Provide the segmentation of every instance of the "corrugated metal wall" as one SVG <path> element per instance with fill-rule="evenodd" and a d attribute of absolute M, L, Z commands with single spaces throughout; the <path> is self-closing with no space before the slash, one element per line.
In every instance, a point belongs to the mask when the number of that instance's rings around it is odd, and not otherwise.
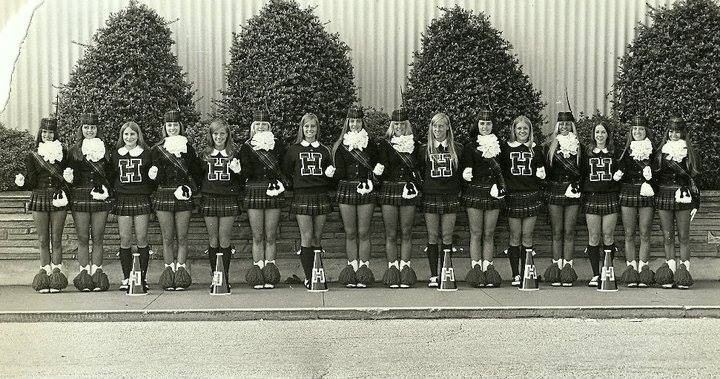
<path fill-rule="evenodd" d="M 398 104 L 414 51 L 420 47 L 421 34 L 432 19 L 442 14 L 438 7 L 450 7 L 456 4 L 488 14 L 491 22 L 511 44 L 536 88 L 542 91 L 546 115 L 553 114 L 567 87 L 575 112 L 609 111 L 609 92 L 618 64 L 618 58 L 632 39 L 636 22 L 647 22 L 646 2 L 653 6 L 669 4 L 672 0 L 472 0 L 459 1 L 377 0 L 299 0 L 303 6 L 311 6 L 330 32 L 337 32 L 350 47 L 359 93 L 364 105 L 391 109 Z M 126 0 L 46 0 L 36 13 L 15 69 L 9 102 L 0 116 L 1 121 L 14 128 L 35 130 L 40 117 L 49 113 L 57 90 L 53 87 L 66 81 L 83 48 L 72 42 L 89 43 L 95 30 L 103 25 L 109 14 L 126 6 Z M 224 85 L 224 64 L 228 62 L 232 34 L 264 5 L 265 0 L 206 0 L 202 1 L 142 0 L 167 20 L 178 20 L 170 25 L 180 63 L 197 89 L 199 111 L 206 113 Z M 22 0 L 2 0 L 0 4 L 0 26 L 21 7 Z"/>

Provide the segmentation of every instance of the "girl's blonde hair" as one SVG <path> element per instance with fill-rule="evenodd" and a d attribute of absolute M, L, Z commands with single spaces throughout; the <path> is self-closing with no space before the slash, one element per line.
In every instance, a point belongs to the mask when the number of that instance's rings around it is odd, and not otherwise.
<path fill-rule="evenodd" d="M 318 130 L 316 134 L 316 140 L 320 140 L 320 124 L 318 118 L 315 114 L 311 113 L 304 114 L 299 123 L 298 132 L 297 137 L 294 143 L 299 143 L 303 141 L 304 137 L 303 129 L 304 125 L 310 122 L 314 121 L 317 125 Z"/>
<path fill-rule="evenodd" d="M 448 152 L 451 156 L 453 168 L 457 168 L 458 162 L 458 157 L 454 142 L 453 130 L 451 126 L 449 117 L 444 113 L 438 113 L 434 115 L 429 124 L 427 136 L 427 149 L 428 159 L 433 154 L 437 154 L 437 150 L 435 147 L 436 140 L 432 131 L 433 126 L 441 122 L 445 122 L 448 126 L 447 142 L 448 148 Z"/>
<path fill-rule="evenodd" d="M 123 134 L 125 130 L 129 128 L 134 131 L 138 134 L 138 140 L 137 145 L 142 147 L 143 149 L 147 149 L 148 147 L 145 142 L 143 134 L 138 124 L 132 121 L 130 121 L 123 124 L 120 129 L 118 139 L 116 143 L 116 149 L 121 149 L 119 148 L 126 146 L 123 138 Z"/>
<path fill-rule="evenodd" d="M 515 129 L 517 125 L 522 124 L 526 124 L 529 128 L 529 134 L 527 142 L 525 143 L 529 148 L 531 156 L 534 154 L 533 143 L 534 145 L 534 133 L 532 124 L 529 118 L 523 115 L 520 115 L 513 120 L 509 133 L 509 137 L 508 142 L 517 142 L 517 138 Z"/>
<path fill-rule="evenodd" d="M 233 157 L 235 152 L 235 146 L 231 134 L 229 127 L 226 122 L 220 119 L 214 119 L 208 127 L 208 131 L 205 137 L 206 147 L 204 148 L 202 156 L 206 161 L 210 161 L 212 152 L 213 152 L 215 143 L 213 139 L 212 134 L 222 129 L 225 129 L 227 135 L 225 143 L 224 149 L 229 157 Z"/>
<path fill-rule="evenodd" d="M 403 135 L 409 135 L 413 134 L 412 126 L 411 125 L 409 120 L 404 120 L 406 121 L 390 121 L 390 122 L 385 134 L 386 137 L 389 141 L 393 136 L 394 138 L 394 124 L 403 124 L 404 126 L 404 130 Z"/>

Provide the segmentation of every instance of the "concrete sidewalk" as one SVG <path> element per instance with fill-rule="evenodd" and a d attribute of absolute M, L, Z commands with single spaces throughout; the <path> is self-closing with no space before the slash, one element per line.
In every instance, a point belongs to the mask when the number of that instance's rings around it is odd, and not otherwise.
<path fill-rule="evenodd" d="M 230 296 L 210 296 L 206 285 L 194 285 L 190 290 L 181 292 L 165 292 L 153 287 L 147 296 L 131 297 L 119 291 L 96 293 L 83 293 L 70 289 L 60 294 L 37 294 L 28 286 L 0 286 L 0 322 L 86 321 L 148 321 L 257 320 L 261 319 L 284 320 L 311 319 L 478 318 L 574 317 L 589 318 L 647 318 L 720 317 L 720 281 L 700 281 L 690 290 L 650 288 L 634 289 L 622 287 L 615 293 L 602 293 L 588 287 L 556 288 L 542 285 L 540 291 L 524 292 L 509 286 L 490 289 L 473 289 L 460 282 L 457 292 L 442 292 L 424 287 L 426 283 L 418 283 L 415 288 L 394 290 L 378 286 L 365 289 L 347 289 L 334 284 L 324 293 L 309 293 L 301 286 L 282 285 L 274 290 L 254 290 L 242 285 L 235 285 Z"/>

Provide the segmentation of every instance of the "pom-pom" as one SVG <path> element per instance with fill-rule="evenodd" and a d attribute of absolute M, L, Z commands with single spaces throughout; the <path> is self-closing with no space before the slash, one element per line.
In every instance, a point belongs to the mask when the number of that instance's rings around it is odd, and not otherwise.
<path fill-rule="evenodd" d="M 566 263 L 560 272 L 560 282 L 564 284 L 571 284 L 577 281 L 578 277 L 572 265 Z"/>
<path fill-rule="evenodd" d="M 50 282 L 48 274 L 45 270 L 41 268 L 39 272 L 35 276 L 32 283 L 32 287 L 35 291 L 43 293 L 49 292 Z"/>
<path fill-rule="evenodd" d="M 359 267 L 356 273 L 358 287 L 363 286 L 367 287 L 372 285 L 375 281 L 374 275 L 371 269 L 365 265 Z"/>
<path fill-rule="evenodd" d="M 659 285 L 665 288 L 671 288 L 674 281 L 674 275 L 668 264 L 665 263 L 659 267 L 655 274 L 655 282 Z"/>
<path fill-rule="evenodd" d="M 655 274 L 650 268 L 648 265 L 644 265 L 646 266 L 643 266 L 638 275 L 638 281 L 639 285 L 645 287 L 653 285 L 655 281 Z"/>
<path fill-rule="evenodd" d="M 73 283 L 77 290 L 82 291 L 92 291 L 95 287 L 92 278 L 86 269 L 82 269 L 78 275 L 74 278 Z"/>
<path fill-rule="evenodd" d="M 400 273 L 401 278 L 400 279 L 402 288 L 408 288 L 413 286 L 417 281 L 417 276 L 414 270 L 409 265 L 405 265 L 402 269 Z"/>
<path fill-rule="evenodd" d="M 486 283 L 486 278 L 485 273 L 482 271 L 480 263 L 472 267 L 468 272 L 466 276 L 466 283 L 472 287 L 478 288 L 480 287 L 484 287 Z"/>
<path fill-rule="evenodd" d="M 485 273 L 486 287 L 497 287 L 501 285 L 502 279 L 499 273 L 492 264 L 487 267 Z"/>
<path fill-rule="evenodd" d="M 694 283 L 693 279 L 690 273 L 685 265 L 681 263 L 676 270 L 674 276 L 674 283 L 677 288 L 683 289 L 687 289 L 693 285 Z"/>
<path fill-rule="evenodd" d="M 280 282 L 281 276 L 278 268 L 275 263 L 271 262 L 267 262 L 262 269 L 262 274 L 266 283 L 266 284 L 270 284 L 274 286 Z"/>
<path fill-rule="evenodd" d="M 174 280 L 175 290 L 183 290 L 188 288 L 192 285 L 192 280 L 190 275 L 184 266 L 179 266 L 175 273 Z"/>
<path fill-rule="evenodd" d="M 257 265 L 253 264 L 247 272 L 245 277 L 246 281 L 251 288 L 257 289 L 264 288 L 265 279 L 263 275 L 263 270 Z"/>
<path fill-rule="evenodd" d="M 81 151 L 84 156 L 85 155 L 86 159 L 92 162 L 97 162 L 104 157 L 106 152 L 104 143 L 98 138 L 86 138 L 82 140 Z"/>
<path fill-rule="evenodd" d="M 360 131 L 347 131 L 343 137 L 343 145 L 347 146 L 347 150 L 351 151 L 354 149 L 363 150 L 368 146 L 369 136 L 365 129 L 361 129 Z"/>
<path fill-rule="evenodd" d="M 559 146 L 559 151 L 565 158 L 569 158 L 572 155 L 576 155 L 578 151 L 579 141 L 574 133 L 569 133 L 566 135 L 557 134 L 557 139 Z"/>
<path fill-rule="evenodd" d="M 493 158 L 497 156 L 501 151 L 499 141 L 497 137 L 493 134 L 486 135 L 477 135 L 477 143 L 478 145 L 477 150 L 482 152 L 483 158 Z"/>
<path fill-rule="evenodd" d="M 575 183 L 571 183 L 567 188 L 565 194 L 566 197 L 571 198 L 580 198 L 581 194 L 580 193 L 579 186 Z"/>
<path fill-rule="evenodd" d="M 179 200 L 189 200 L 192 195 L 192 191 L 190 187 L 186 185 L 180 185 L 174 192 L 174 196 Z"/>
<path fill-rule="evenodd" d="M 543 277 L 545 282 L 548 283 L 559 283 L 560 281 L 560 277 L 561 271 L 557 264 L 556 263 L 552 263 L 545 271 Z"/>
<path fill-rule="evenodd" d="M 347 287 L 355 287 L 357 284 L 357 277 L 355 271 L 351 265 L 347 265 L 341 272 L 339 275 L 338 280 L 340 283 Z"/>
<path fill-rule="evenodd" d="M 107 276 L 100 267 L 95 272 L 91 277 L 93 282 L 93 291 L 106 291 L 110 288 L 109 280 Z"/>
<path fill-rule="evenodd" d="M 400 286 L 401 276 L 400 270 L 397 267 L 393 266 L 386 270 L 383 276 L 382 280 L 385 285 L 391 288 L 397 288 Z"/>
<path fill-rule="evenodd" d="M 49 277 L 49 288 L 59 291 L 65 289 L 68 285 L 68 280 L 64 273 L 58 268 L 54 268 L 52 272 Z"/>
<path fill-rule="evenodd" d="M 175 273 L 171 266 L 166 266 L 161 275 L 158 282 L 159 286 L 165 290 L 175 290 Z"/>
<path fill-rule="evenodd" d="M 60 191 L 53 194 L 53 196 L 52 205 L 57 208 L 59 208 L 67 206 L 68 202 L 67 197 L 64 191 L 60 189 Z"/>
<path fill-rule="evenodd" d="M 630 156 L 639 161 L 643 161 L 649 159 L 652 152 L 652 145 L 651 141 L 647 138 L 643 140 L 639 141 L 631 141 L 630 146 Z"/>
<path fill-rule="evenodd" d="M 636 269 L 631 265 L 629 265 L 625 270 L 622 275 L 621 278 L 621 282 L 628 286 L 628 287 L 632 286 L 636 286 L 639 281 L 639 275 Z"/>
<path fill-rule="evenodd" d="M 187 153 L 187 149 L 188 141 L 186 137 L 181 135 L 174 136 L 169 136 L 164 139 L 163 147 L 170 153 L 175 155 L 176 157 L 180 157 L 182 153 Z"/>

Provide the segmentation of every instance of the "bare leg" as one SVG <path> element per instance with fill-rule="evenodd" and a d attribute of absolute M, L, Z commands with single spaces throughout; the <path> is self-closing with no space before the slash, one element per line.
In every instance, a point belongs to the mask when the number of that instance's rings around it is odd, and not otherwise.
<path fill-rule="evenodd" d="M 492 261 L 494 256 L 494 235 L 497 221 L 499 214 L 499 208 L 494 210 L 489 210 L 484 212 L 484 216 L 483 241 L 483 259 L 486 260 Z"/>
<path fill-rule="evenodd" d="M 663 236 L 664 250 L 666 259 L 674 259 L 675 257 L 674 243 L 675 237 L 675 232 L 674 228 L 675 224 L 674 215 L 675 215 L 673 211 L 664 210 L 660 210 L 659 212 Z"/>
<path fill-rule="evenodd" d="M 640 240 L 640 249 L 639 254 L 640 260 L 645 261 L 645 262 L 649 261 L 650 251 L 650 239 L 654 213 L 654 209 L 651 207 L 647 207 L 639 209 L 639 218 Z"/>
<path fill-rule="evenodd" d="M 40 260 L 41 266 L 49 265 L 51 262 L 51 257 L 49 249 L 50 241 L 50 212 L 45 212 L 33 211 L 33 217 L 38 239 L 38 246 L 40 254 Z"/>
<path fill-rule="evenodd" d="M 389 263 L 397 260 L 397 232 L 399 213 L 399 207 L 388 205 L 382 205 L 382 211 L 385 230 L 385 244 L 386 256 Z"/>
<path fill-rule="evenodd" d="M 358 260 L 358 250 L 357 210 L 355 205 L 343 204 L 339 204 L 340 212 L 342 217 L 345 234 L 346 253 L 348 261 Z"/>
<path fill-rule="evenodd" d="M 636 221 L 636 217 L 638 213 L 638 209 L 633 207 L 625 207 L 621 207 L 622 215 L 622 222 L 624 227 L 625 235 L 625 244 L 624 242 L 626 261 L 632 261 L 636 259 L 635 237 Z"/>
<path fill-rule="evenodd" d="M 120 249 L 127 249 L 131 248 L 132 242 L 133 220 L 133 216 L 118 216 L 117 219 L 119 236 L 120 238 Z"/>
<path fill-rule="evenodd" d="M 456 217 L 456 213 L 450 214 L 443 214 L 441 217 L 442 239 L 442 243 L 448 245 L 453 244 L 453 235 L 455 227 Z"/>
<path fill-rule="evenodd" d="M 402 206 L 400 209 L 401 233 L 401 259 L 405 261 L 410 261 L 412 253 L 412 232 L 415 216 L 415 206 Z"/>
<path fill-rule="evenodd" d="M 576 222 L 579 212 L 579 205 L 571 205 L 565 207 L 564 212 L 564 217 L 563 238 L 564 244 L 563 255 L 565 260 L 572 260 L 574 255 L 575 233 L 575 226 Z"/>
<path fill-rule="evenodd" d="M 77 259 L 81 267 L 84 267 L 90 264 L 89 249 L 90 219 L 90 213 L 84 212 L 73 212 L 73 219 L 77 237 L 78 248 L 77 249 Z"/>
<path fill-rule="evenodd" d="M 531 216 L 533 217 L 522 218 L 522 244 L 525 246 L 533 246 L 533 237 L 535 225 L 538 216 Z"/>
<path fill-rule="evenodd" d="M 359 243 L 358 248 L 358 255 L 361 260 L 366 261 L 370 259 L 371 254 L 371 250 L 370 234 L 372 217 L 374 212 L 374 204 L 369 204 L 357 205 L 357 221 L 358 239 Z"/>
<path fill-rule="evenodd" d="M 326 220 L 326 215 L 318 215 L 313 218 L 313 246 L 320 247 L 322 246 L 322 235 L 324 227 Z"/>
<path fill-rule="evenodd" d="M 91 214 L 92 228 L 92 238 L 93 242 L 92 251 L 92 263 L 98 266 L 101 266 L 103 262 L 103 258 L 104 250 L 103 252 L 104 235 L 108 212 L 104 211 L 102 212 L 95 212 Z"/>
<path fill-rule="evenodd" d="M 170 264 L 174 262 L 174 253 L 175 231 L 175 214 L 168 211 L 156 211 L 156 213 L 160 227 L 163 243 L 163 259 L 165 264 Z"/>
<path fill-rule="evenodd" d="M 267 209 L 264 211 L 265 233 L 265 259 L 270 260 L 275 260 L 276 252 L 276 243 L 278 232 L 278 227 L 280 219 L 280 209 Z"/>
<path fill-rule="evenodd" d="M 470 233 L 470 256 L 472 261 L 481 261 L 483 254 L 483 244 L 482 240 L 483 236 L 484 224 L 485 219 L 483 210 L 472 208 L 467 208 L 468 222 Z"/>
<path fill-rule="evenodd" d="M 563 256 L 563 238 L 564 216 L 564 207 L 562 206 L 550 204 L 548 205 L 551 224 L 552 232 L 552 255 L 554 260 L 560 260 Z"/>
<path fill-rule="evenodd" d="M 253 241 L 252 242 L 252 249 L 253 263 L 263 259 L 265 255 L 265 224 L 264 215 L 265 213 L 263 209 L 249 209 L 247 212 L 251 228 Z"/>
<path fill-rule="evenodd" d="M 191 211 L 183 211 L 175 213 L 175 226 L 177 235 L 178 249 L 178 254 L 177 261 L 179 264 L 183 264 L 186 262 L 188 251 L 188 235 L 189 223 L 191 216 Z"/>
<path fill-rule="evenodd" d="M 224 217 L 219 217 L 219 229 L 218 227 L 219 234 L 219 246 L 222 248 L 228 248 L 231 243 L 231 238 L 234 224 L 235 216 L 228 216 Z"/>
<path fill-rule="evenodd" d="M 679 244 L 680 246 L 680 259 L 685 261 L 690 259 L 690 210 L 684 210 L 675 212 L 675 217 L 677 224 Z"/>
<path fill-rule="evenodd" d="M 52 253 L 52 263 L 58 264 L 62 264 L 62 254 L 63 250 L 62 237 L 67 215 L 67 211 L 63 210 L 64 211 L 59 211 L 51 212 L 50 217 L 51 224 L 52 230 L 52 244 L 53 248 Z"/>
<path fill-rule="evenodd" d="M 606 215 L 602 216 L 602 229 L 603 243 L 605 246 L 614 244 L 614 233 L 618 217 L 618 213 Z"/>

